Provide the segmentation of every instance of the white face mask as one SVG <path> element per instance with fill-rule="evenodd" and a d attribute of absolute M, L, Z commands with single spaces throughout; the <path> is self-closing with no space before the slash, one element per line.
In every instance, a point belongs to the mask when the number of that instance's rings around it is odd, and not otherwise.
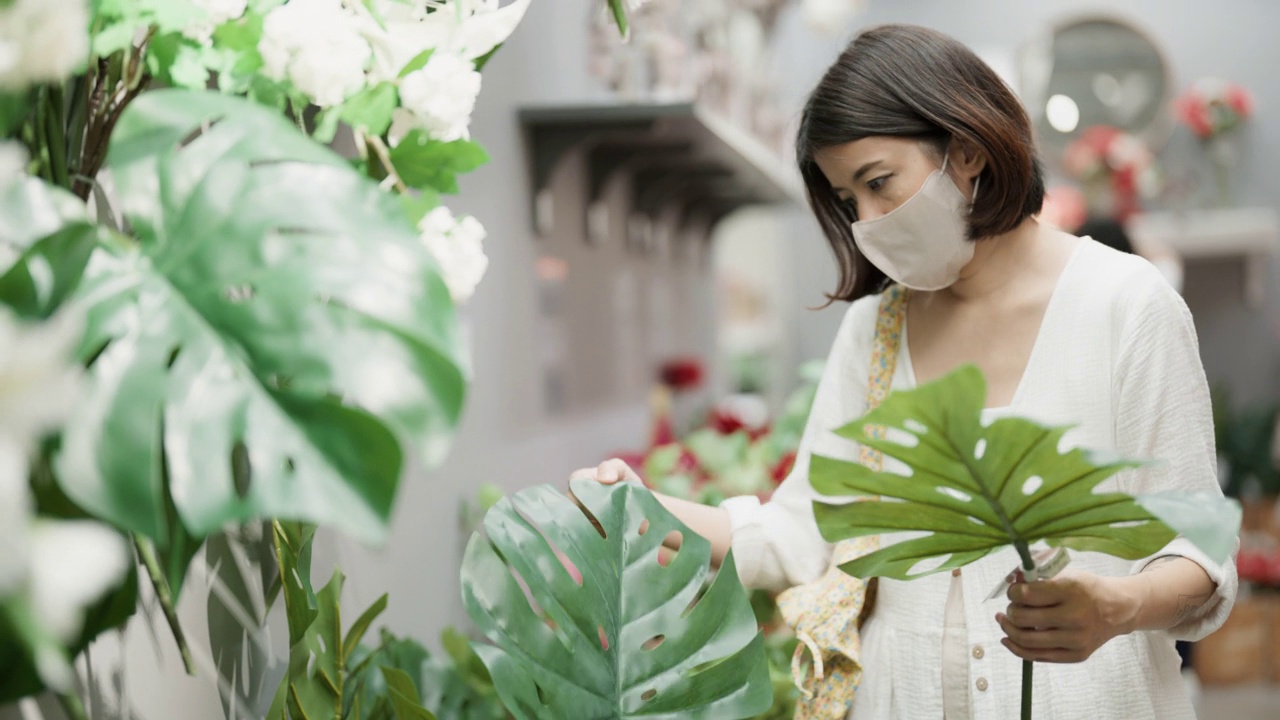
<path fill-rule="evenodd" d="M 974 244 L 968 240 L 968 212 L 973 200 L 966 198 L 946 173 L 947 161 L 945 157 L 942 168 L 932 173 L 916 194 L 889 213 L 873 220 L 853 222 L 852 230 L 858 250 L 873 264 L 894 281 L 908 288 L 924 291 L 940 290 L 958 281 L 960 270 L 973 258 Z M 974 198 L 977 192 L 977 183 L 975 179 Z"/>

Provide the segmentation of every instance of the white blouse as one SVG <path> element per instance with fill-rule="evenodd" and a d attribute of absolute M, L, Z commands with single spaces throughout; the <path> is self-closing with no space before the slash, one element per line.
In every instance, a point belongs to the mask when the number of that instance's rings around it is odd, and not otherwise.
<path fill-rule="evenodd" d="M 1086 239 L 1073 253 L 1051 297 L 1025 372 L 1006 411 L 1044 423 L 1075 425 L 1065 440 L 1069 444 L 1164 461 L 1113 476 L 1099 490 L 1134 494 L 1171 490 L 1219 492 L 1210 399 L 1191 316 L 1184 302 L 1149 262 Z M 856 720 L 937 720 L 944 717 L 944 677 L 951 690 L 946 693 L 947 716 L 1017 720 L 1020 706 L 1021 661 L 999 643 L 1004 635 L 994 616 L 1006 608 L 1007 598 L 984 601 L 1002 577 L 1019 564 L 1017 553 L 1009 547 L 966 567 L 959 576 L 944 572 L 906 582 L 882 579 L 875 611 L 863 629 L 864 676 L 850 716 Z M 878 296 L 853 302 L 841 325 L 823 375 L 793 471 L 765 505 L 749 496 L 725 500 L 733 528 L 732 548 L 743 584 L 777 590 L 816 579 L 828 566 L 832 546 L 820 536 L 811 507 L 817 496 L 807 481 L 811 452 L 856 461 L 856 446 L 830 432 L 863 414 Z M 1071 567 L 1113 577 L 1138 572 L 1160 555 L 1181 555 L 1199 563 L 1218 586 L 1200 615 L 1170 630 L 1118 636 L 1079 664 L 1035 664 L 1034 713 L 1037 720 L 1195 720 L 1191 702 L 1181 679 L 1174 639 L 1199 640 L 1223 624 L 1238 590 L 1234 563 L 1216 564 L 1183 539 L 1176 539 L 1161 552 L 1136 564 L 1099 553 L 1073 551 Z M 905 335 L 891 387 L 905 390 L 916 385 Z M 969 692 L 956 697 L 961 682 Z"/>

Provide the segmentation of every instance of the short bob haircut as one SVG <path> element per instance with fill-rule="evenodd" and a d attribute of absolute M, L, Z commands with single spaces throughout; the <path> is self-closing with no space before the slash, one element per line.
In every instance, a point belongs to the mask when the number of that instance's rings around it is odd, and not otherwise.
<path fill-rule="evenodd" d="M 810 204 L 839 262 L 840 278 L 836 292 L 827 294 L 828 302 L 853 301 L 882 290 L 888 278 L 857 250 L 850 225 L 856 220 L 852 209 L 840 201 L 813 158 L 817 151 L 873 136 L 915 137 L 929 144 L 940 157 L 952 138 L 979 149 L 988 160 L 980 178 L 980 190 L 969 217 L 970 241 L 1010 231 L 1042 208 L 1044 193 L 1043 169 L 1036 154 L 1030 119 L 1018 98 L 993 70 L 963 44 L 939 32 L 912 25 L 884 25 L 860 33 L 825 74 L 806 102 L 797 137 L 797 157 Z"/>

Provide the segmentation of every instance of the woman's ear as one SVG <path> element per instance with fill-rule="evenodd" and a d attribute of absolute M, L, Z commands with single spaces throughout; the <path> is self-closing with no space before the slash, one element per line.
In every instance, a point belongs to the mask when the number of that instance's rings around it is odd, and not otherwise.
<path fill-rule="evenodd" d="M 971 181 L 979 175 L 985 168 L 987 161 L 985 153 L 976 145 L 958 138 L 953 138 L 948 145 L 949 166 L 955 176 L 966 181 Z"/>

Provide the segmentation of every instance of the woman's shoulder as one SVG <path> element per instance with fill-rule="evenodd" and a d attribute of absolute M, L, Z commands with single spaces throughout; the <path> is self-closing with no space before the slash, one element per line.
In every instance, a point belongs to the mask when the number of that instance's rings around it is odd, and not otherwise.
<path fill-rule="evenodd" d="M 1076 303 L 1093 308 L 1108 315 L 1113 327 L 1124 334 L 1139 327 L 1189 316 L 1185 303 L 1177 291 L 1151 262 L 1140 256 L 1115 249 L 1085 237 L 1078 251 L 1082 254 L 1076 267 L 1076 281 L 1073 286 Z"/>

